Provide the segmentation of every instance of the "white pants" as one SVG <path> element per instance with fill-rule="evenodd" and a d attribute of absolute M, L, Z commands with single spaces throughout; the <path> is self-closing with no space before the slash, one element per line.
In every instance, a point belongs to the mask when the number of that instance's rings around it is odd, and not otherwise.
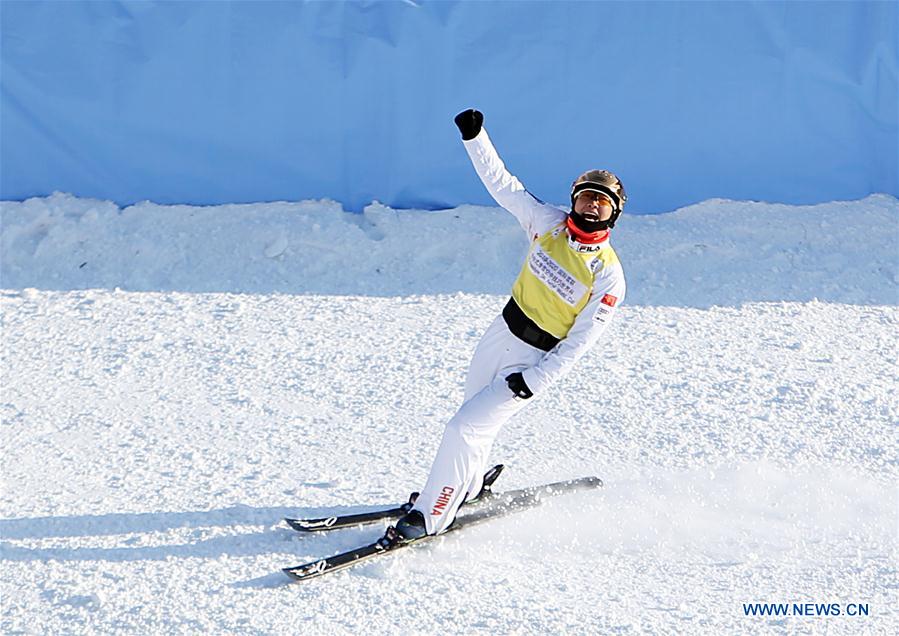
<path fill-rule="evenodd" d="M 501 315 L 493 322 L 478 344 L 469 368 L 465 390 L 465 401 L 447 425 L 427 482 L 413 507 L 423 513 L 429 534 L 438 534 L 449 526 L 467 495 L 475 496 L 480 490 L 491 447 L 502 425 L 528 402 L 514 397 L 505 380 L 506 376 L 534 366 L 546 353 L 523 342 L 511 333 Z"/>

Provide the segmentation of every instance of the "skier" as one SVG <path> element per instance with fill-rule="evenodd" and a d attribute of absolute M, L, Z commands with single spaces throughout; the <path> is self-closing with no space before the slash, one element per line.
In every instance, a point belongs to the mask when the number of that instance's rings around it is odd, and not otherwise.
<path fill-rule="evenodd" d="M 512 297 L 481 339 L 469 367 L 463 404 L 447 424 L 428 479 L 412 509 L 396 523 L 397 540 L 408 541 L 443 532 L 450 526 L 460 505 L 468 498 L 480 496 L 489 451 L 501 426 L 530 400 L 564 375 L 598 340 L 625 294 L 625 282 L 621 265 L 609 242 L 609 234 L 627 199 L 621 180 L 606 170 L 589 170 L 572 183 L 570 212 L 551 206 L 534 197 L 505 167 L 483 127 L 483 113 L 469 108 L 455 116 L 466 150 L 482 182 L 498 204 L 514 215 L 530 239 L 529 253 L 512 290 Z"/>

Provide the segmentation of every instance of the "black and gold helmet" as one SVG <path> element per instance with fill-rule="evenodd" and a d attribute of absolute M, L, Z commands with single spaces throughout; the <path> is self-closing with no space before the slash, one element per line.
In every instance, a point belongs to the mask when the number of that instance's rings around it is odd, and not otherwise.
<path fill-rule="evenodd" d="M 623 184 L 617 176 L 607 170 L 590 170 L 581 175 L 573 182 L 571 192 L 571 205 L 573 210 L 576 197 L 582 191 L 594 191 L 604 194 L 610 198 L 614 207 L 612 215 L 607 223 L 607 228 L 612 228 L 622 211 L 626 201 L 627 197 Z"/>

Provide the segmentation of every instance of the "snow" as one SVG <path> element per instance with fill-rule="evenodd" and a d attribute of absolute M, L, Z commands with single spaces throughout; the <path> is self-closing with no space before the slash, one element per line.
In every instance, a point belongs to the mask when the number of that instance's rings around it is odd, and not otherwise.
<path fill-rule="evenodd" d="M 885 195 L 805 207 L 717 199 L 659 216 L 625 215 L 612 238 L 629 278 L 628 300 L 606 338 L 570 375 L 503 428 L 491 457 L 508 465 L 497 490 L 591 474 L 604 478 L 604 490 L 551 500 L 540 508 L 451 535 L 401 554 L 309 582 L 290 584 L 278 569 L 346 549 L 380 534 L 376 526 L 305 537 L 280 524 L 281 517 L 327 515 L 400 500 L 422 485 L 445 423 L 461 399 L 463 377 L 478 336 L 503 306 L 527 245 L 515 220 L 497 208 L 467 206 L 440 212 L 396 211 L 374 202 L 359 216 L 330 201 L 202 207 L 116 204 L 58 194 L 0 206 L 3 367 L 0 532 L 3 633 L 533 633 L 682 632 L 895 633 L 899 628 L 897 557 L 899 510 L 899 408 L 896 335 L 899 273 L 899 201 Z M 743 603 L 841 603 L 841 616 L 744 616 Z M 868 603 L 870 616 L 846 616 L 847 603 Z"/>

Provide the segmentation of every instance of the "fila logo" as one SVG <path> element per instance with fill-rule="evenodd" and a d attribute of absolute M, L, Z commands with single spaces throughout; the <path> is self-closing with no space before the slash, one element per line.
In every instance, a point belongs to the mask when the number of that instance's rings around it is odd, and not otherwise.
<path fill-rule="evenodd" d="M 431 515 L 442 515 L 450 500 L 455 489 L 450 486 L 444 486 L 431 512 Z"/>
<path fill-rule="evenodd" d="M 601 303 L 606 305 L 610 307 L 614 307 L 617 302 L 618 298 L 610 294 L 606 294 L 601 298 Z"/>

